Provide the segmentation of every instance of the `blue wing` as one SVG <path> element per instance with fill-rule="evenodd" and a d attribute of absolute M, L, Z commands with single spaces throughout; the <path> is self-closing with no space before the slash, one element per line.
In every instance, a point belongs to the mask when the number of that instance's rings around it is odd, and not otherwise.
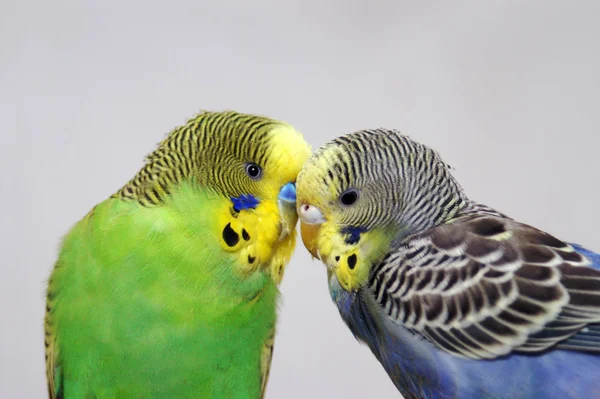
<path fill-rule="evenodd" d="M 334 276 L 330 276 L 330 291 L 342 317 L 356 337 L 367 344 L 405 397 L 426 398 L 529 398 L 558 397 L 563 398 L 600 397 L 600 264 L 600 256 L 580 246 L 567 244 L 530 226 L 497 217 L 477 217 L 434 228 L 405 242 L 373 269 L 369 286 L 351 294 L 341 289 Z"/>

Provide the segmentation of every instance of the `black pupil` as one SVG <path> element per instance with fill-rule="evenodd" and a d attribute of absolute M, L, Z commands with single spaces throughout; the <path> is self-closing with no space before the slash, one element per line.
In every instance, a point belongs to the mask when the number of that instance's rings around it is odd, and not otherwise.
<path fill-rule="evenodd" d="M 259 175 L 260 171 L 259 167 L 256 165 L 252 164 L 247 167 L 247 173 L 252 177 L 256 177 Z"/>
<path fill-rule="evenodd" d="M 346 205 L 350 205 L 354 203 L 357 199 L 357 193 L 353 191 L 349 191 L 351 192 L 344 193 L 341 198 L 341 200 L 342 204 Z"/>

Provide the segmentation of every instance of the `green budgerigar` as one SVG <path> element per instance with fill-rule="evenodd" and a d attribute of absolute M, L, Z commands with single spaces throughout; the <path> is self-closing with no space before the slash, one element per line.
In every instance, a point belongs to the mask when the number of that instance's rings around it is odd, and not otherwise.
<path fill-rule="evenodd" d="M 148 157 L 142 169 L 116 193 L 96 206 L 74 226 L 64 239 L 48 284 L 45 326 L 46 364 L 50 398 L 258 398 L 264 395 L 270 366 L 276 321 L 278 285 L 295 246 L 295 179 L 311 151 L 301 134 L 287 124 L 267 118 L 228 111 L 224 112 L 203 112 L 171 132 Z"/>

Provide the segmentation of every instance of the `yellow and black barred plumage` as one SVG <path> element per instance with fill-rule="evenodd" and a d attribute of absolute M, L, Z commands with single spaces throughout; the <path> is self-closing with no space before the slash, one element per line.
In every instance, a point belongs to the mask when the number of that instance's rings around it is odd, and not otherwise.
<path fill-rule="evenodd" d="M 264 164 L 269 155 L 270 135 L 273 127 L 283 123 L 268 118 L 228 111 L 229 112 L 203 112 L 187 121 L 185 125 L 176 128 L 159 144 L 157 149 L 147 156 L 145 166 L 123 187 L 112 196 L 139 201 L 143 206 L 155 206 L 161 204 L 172 187 L 183 180 L 194 180 L 198 183 L 220 190 L 220 194 L 235 195 L 251 191 L 249 185 L 253 185 L 242 174 L 233 170 L 236 166 L 236 162 L 227 162 L 229 158 L 245 158 L 260 165 Z M 237 133 L 235 140 L 231 139 L 234 129 Z M 223 178 L 226 176 L 233 176 L 238 178 Z"/>

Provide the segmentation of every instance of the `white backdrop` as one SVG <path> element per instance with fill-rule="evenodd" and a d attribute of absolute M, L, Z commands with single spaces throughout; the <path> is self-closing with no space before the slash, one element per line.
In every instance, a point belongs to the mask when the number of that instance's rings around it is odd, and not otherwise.
<path fill-rule="evenodd" d="M 147 1 L 100 2 L 64 1 L 49 2 L 1 1 L 0 6 L 0 126 L 2 148 L 0 185 L 3 220 L 0 224 L 2 267 L 0 282 L 1 330 L 0 396 L 8 398 L 40 398 L 45 396 L 43 338 L 44 288 L 61 236 L 95 204 L 114 192 L 138 170 L 144 157 L 169 130 L 202 109 L 229 109 L 264 114 L 288 121 L 301 130 L 315 147 L 339 135 L 366 127 L 393 127 L 438 150 L 451 165 L 464 188 L 476 199 L 558 236 L 600 250 L 598 199 L 599 188 L 600 58 L 598 50 L 600 3 L 595 1 L 354 1 L 185 1 L 159 6 Z M 300 246 L 288 269 L 282 288 L 284 298 L 268 394 L 269 398 L 390 398 L 400 396 L 367 348 L 358 344 L 343 324 L 327 292 L 325 269 Z"/>

